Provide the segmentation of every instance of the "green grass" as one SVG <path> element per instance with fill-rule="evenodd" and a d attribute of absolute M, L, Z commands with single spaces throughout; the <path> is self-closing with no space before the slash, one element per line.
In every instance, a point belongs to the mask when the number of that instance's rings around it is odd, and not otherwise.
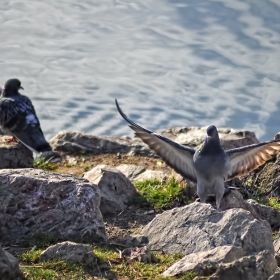
<path fill-rule="evenodd" d="M 169 255 L 158 252 L 152 253 L 152 263 L 148 264 L 139 262 L 132 262 L 128 261 L 123 258 L 121 260 L 119 253 L 115 247 L 95 247 L 93 251 L 97 257 L 98 261 L 95 270 L 95 277 L 98 276 L 98 279 L 108 279 L 108 276 L 114 276 L 118 279 L 153 279 L 157 280 L 164 279 L 172 279 L 191 280 L 195 278 L 196 274 L 192 271 L 177 278 L 174 277 L 164 278 L 161 275 L 169 266 L 183 257 L 183 254 L 177 254 Z M 43 250 L 31 250 L 21 254 L 19 257 L 21 264 L 21 269 L 26 280 L 57 279 L 73 279 L 77 280 L 81 279 L 85 280 L 96 279 L 92 273 L 93 269 L 82 265 L 73 265 L 61 260 L 52 260 L 44 262 L 39 262 L 39 257 L 42 251 Z"/>
<path fill-rule="evenodd" d="M 45 158 L 35 158 L 33 163 L 33 167 L 38 169 L 42 169 L 47 171 L 51 171 L 55 169 L 56 167 L 56 163 L 52 163 L 52 162 L 45 161 Z"/>
<path fill-rule="evenodd" d="M 108 270 L 112 273 L 117 276 L 118 279 L 174 279 L 191 280 L 195 278 L 196 274 L 192 271 L 178 278 L 173 277 L 165 278 L 161 276 L 161 273 L 165 271 L 169 266 L 177 261 L 184 256 L 181 254 L 175 254 L 171 255 L 163 254 L 159 252 L 152 253 L 152 263 L 133 262 L 129 262 L 123 259 L 119 259 L 119 254 L 116 250 L 111 248 L 104 247 L 102 248 L 95 248 L 94 253 L 98 256 L 100 269 L 104 271 Z"/>
<path fill-rule="evenodd" d="M 259 203 L 263 205 L 269 206 L 274 208 L 280 211 L 280 202 L 278 198 L 276 197 L 270 197 L 259 195 L 257 196 L 256 196 L 251 197 Z"/>
<path fill-rule="evenodd" d="M 180 206 L 180 205 L 189 203 L 189 202 L 184 195 L 183 192 L 184 187 L 183 184 L 178 184 L 173 176 L 171 179 L 164 183 L 157 179 L 151 179 L 140 182 L 135 183 L 135 186 L 142 198 L 138 198 L 137 202 L 142 206 L 151 207 L 156 211 L 160 211 L 164 210 L 169 209 L 175 206 Z"/>

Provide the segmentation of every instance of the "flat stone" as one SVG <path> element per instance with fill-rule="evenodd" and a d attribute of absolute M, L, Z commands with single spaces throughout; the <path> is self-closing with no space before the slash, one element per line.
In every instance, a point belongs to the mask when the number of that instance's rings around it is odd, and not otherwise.
<path fill-rule="evenodd" d="M 92 269 L 92 267 L 97 265 L 97 258 L 93 252 L 93 250 L 92 246 L 85 244 L 79 244 L 72 242 L 68 241 L 64 241 L 66 242 L 59 243 L 49 247 L 41 253 L 39 260 L 40 261 L 46 261 L 54 259 L 58 259 L 65 260 L 70 263 L 73 264 L 77 264 L 90 265 Z"/>

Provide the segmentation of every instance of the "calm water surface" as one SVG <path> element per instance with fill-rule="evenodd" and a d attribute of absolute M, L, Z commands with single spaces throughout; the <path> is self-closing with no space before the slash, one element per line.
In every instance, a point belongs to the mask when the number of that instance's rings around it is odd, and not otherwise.
<path fill-rule="evenodd" d="M 279 113 L 280 105 L 280 0 L 274 0 L 191 0 L 162 1 L 148 0 L 128 0 L 118 1 L 102 0 L 28 1 L 0 0 L 0 51 L 1 85 L 9 78 L 18 77 L 25 89 L 23 93 L 31 98 L 38 114 L 45 135 L 49 139 L 62 130 L 84 131 L 92 134 L 113 135 L 132 135 L 131 131 L 117 113 L 114 103 L 114 98 L 118 98 L 121 107 L 130 118 L 147 128 L 152 130 L 178 126 L 203 126 L 214 124 L 219 127 L 241 128 L 254 131 L 261 140 L 271 139 L 280 129 Z"/>

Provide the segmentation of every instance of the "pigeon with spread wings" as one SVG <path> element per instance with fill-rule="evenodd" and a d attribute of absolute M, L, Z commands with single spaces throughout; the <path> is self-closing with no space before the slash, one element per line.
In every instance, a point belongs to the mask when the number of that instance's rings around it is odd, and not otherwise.
<path fill-rule="evenodd" d="M 18 140 L 28 148 L 32 151 L 36 153 L 44 152 L 52 150 L 50 144 L 46 141 L 41 129 L 39 121 L 34 108 L 29 98 L 23 95 L 18 92 L 19 89 L 23 89 L 21 86 L 21 82 L 17 79 L 9 79 L 5 84 L 2 90 L 0 100 L 0 127 L 4 134 L 11 135 Z"/>
<path fill-rule="evenodd" d="M 208 126 L 206 137 L 202 145 L 197 149 L 182 145 L 142 127 L 129 119 L 127 117 L 120 108 L 117 100 L 115 100 L 117 108 L 121 116 L 129 123 L 129 127 L 134 130 L 135 134 L 154 151 L 160 157 L 171 167 L 185 178 L 197 183 L 197 192 L 201 202 L 206 202 L 207 196 L 215 193 L 217 210 L 219 209 L 221 200 L 225 192 L 224 182 L 239 176 L 244 175 L 258 167 L 274 156 L 280 149 L 280 140 L 274 140 L 228 150 L 224 150 L 221 145 L 217 129 L 214 125 Z"/>

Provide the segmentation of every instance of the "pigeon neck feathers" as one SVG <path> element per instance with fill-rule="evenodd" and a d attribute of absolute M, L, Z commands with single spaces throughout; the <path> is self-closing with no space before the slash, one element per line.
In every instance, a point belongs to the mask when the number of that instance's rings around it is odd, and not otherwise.
<path fill-rule="evenodd" d="M 215 154 L 220 151 L 223 150 L 220 144 L 220 141 L 217 129 L 216 128 L 214 125 L 212 125 L 207 128 L 207 135 L 204 141 L 200 150 L 200 154 L 209 154 L 213 153 Z"/>

